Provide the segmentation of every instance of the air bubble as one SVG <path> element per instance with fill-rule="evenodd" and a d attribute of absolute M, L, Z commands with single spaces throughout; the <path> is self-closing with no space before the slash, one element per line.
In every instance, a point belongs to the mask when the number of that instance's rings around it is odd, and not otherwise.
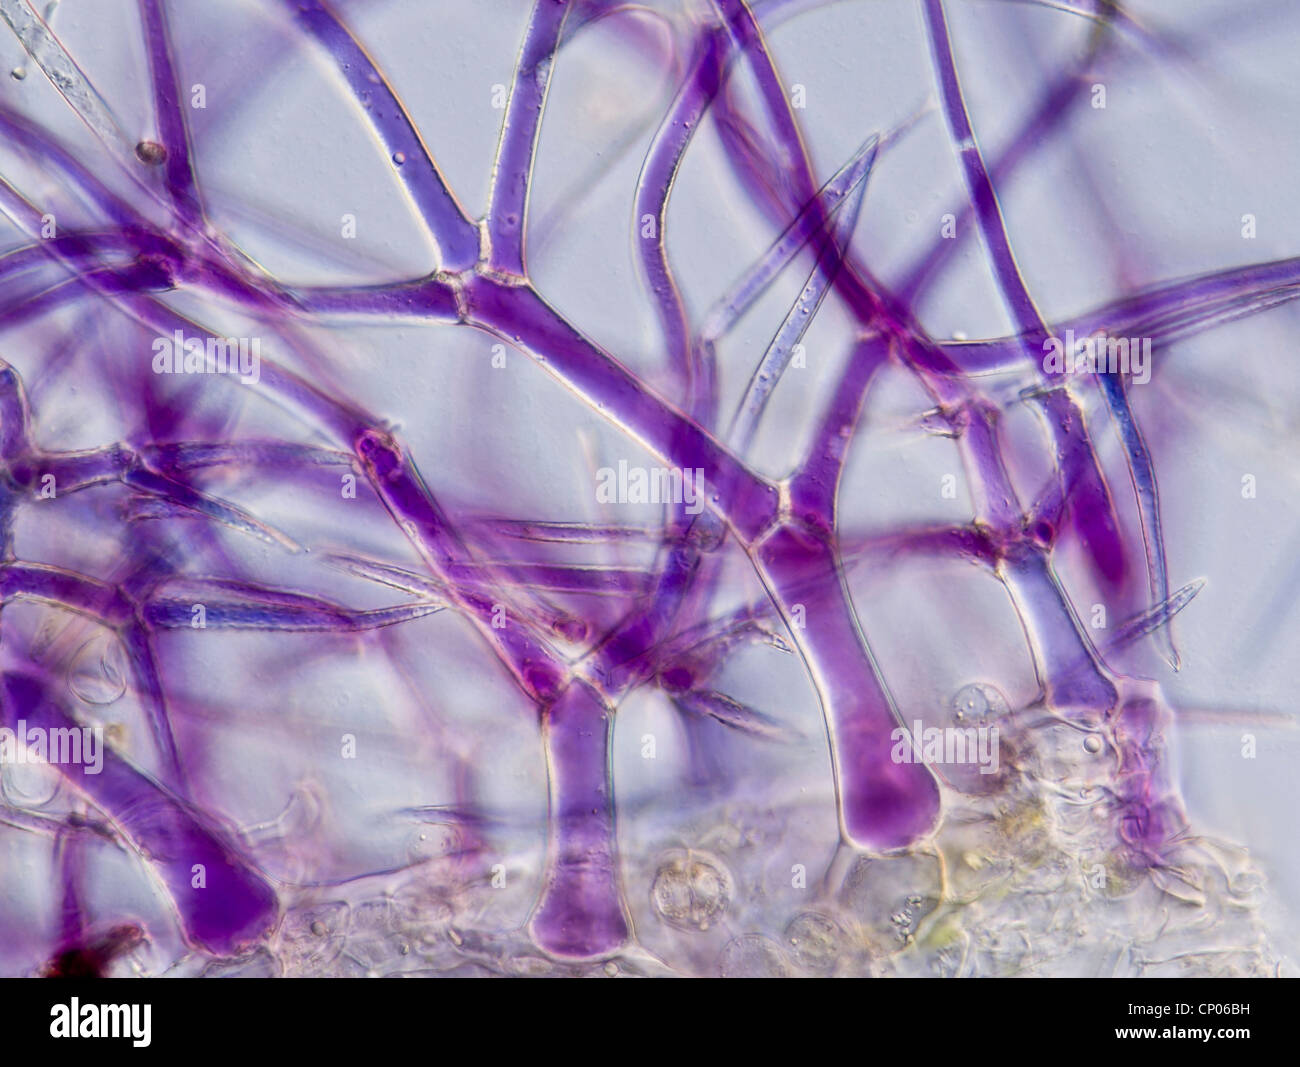
<path fill-rule="evenodd" d="M 761 935 L 751 934 L 734 939 L 723 949 L 719 961 L 719 974 L 725 978 L 772 978 L 787 977 L 789 972 L 784 956 L 779 945 L 771 939 Z"/>
<path fill-rule="evenodd" d="M 68 681 L 71 692 L 84 702 L 96 705 L 109 705 L 121 698 L 127 688 L 127 672 L 125 655 L 118 639 L 113 634 L 101 633 L 84 644 L 73 658 Z"/>
<path fill-rule="evenodd" d="M 17 81 L 21 81 L 25 79 L 27 75 L 26 67 L 19 66 L 12 69 L 10 73 L 11 78 Z"/>
<path fill-rule="evenodd" d="M 1085 750 L 1094 754 L 1100 752 L 1102 748 L 1102 740 L 1096 735 L 1090 735 L 1084 739 L 1083 743 Z"/>
<path fill-rule="evenodd" d="M 37 809 L 49 804 L 58 793 L 61 779 L 59 773 L 49 764 L 43 762 L 6 764 L 0 764 L 0 793 L 8 803 L 18 808 Z"/>
<path fill-rule="evenodd" d="M 706 930 L 725 912 L 732 898 L 733 882 L 730 874 L 717 858 L 694 852 L 671 853 L 658 869 L 651 891 L 651 899 L 655 911 L 665 921 L 680 928 Z"/>
<path fill-rule="evenodd" d="M 392 159 L 395 165 L 402 166 L 406 161 L 406 155 L 402 152 L 398 151 L 393 154 Z"/>

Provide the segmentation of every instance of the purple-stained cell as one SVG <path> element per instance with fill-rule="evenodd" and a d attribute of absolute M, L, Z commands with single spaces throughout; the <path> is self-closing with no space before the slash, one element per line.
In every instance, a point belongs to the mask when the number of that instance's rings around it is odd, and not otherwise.
<path fill-rule="evenodd" d="M 1299 152 L 1277 140 L 1291 101 L 1284 4 L 1246 16 L 1229 3 L 864 4 L 850 0 L 503 0 L 499 3 L 125 0 L 99 5 L 0 0 L 8 80 L 0 86 L 0 890 L 0 974 L 39 976 L 1129 976 L 1281 974 L 1297 949 L 1294 744 L 1294 472 L 1277 456 L 1300 399 L 1284 360 L 1300 277 L 1300 219 L 1288 199 Z"/>

